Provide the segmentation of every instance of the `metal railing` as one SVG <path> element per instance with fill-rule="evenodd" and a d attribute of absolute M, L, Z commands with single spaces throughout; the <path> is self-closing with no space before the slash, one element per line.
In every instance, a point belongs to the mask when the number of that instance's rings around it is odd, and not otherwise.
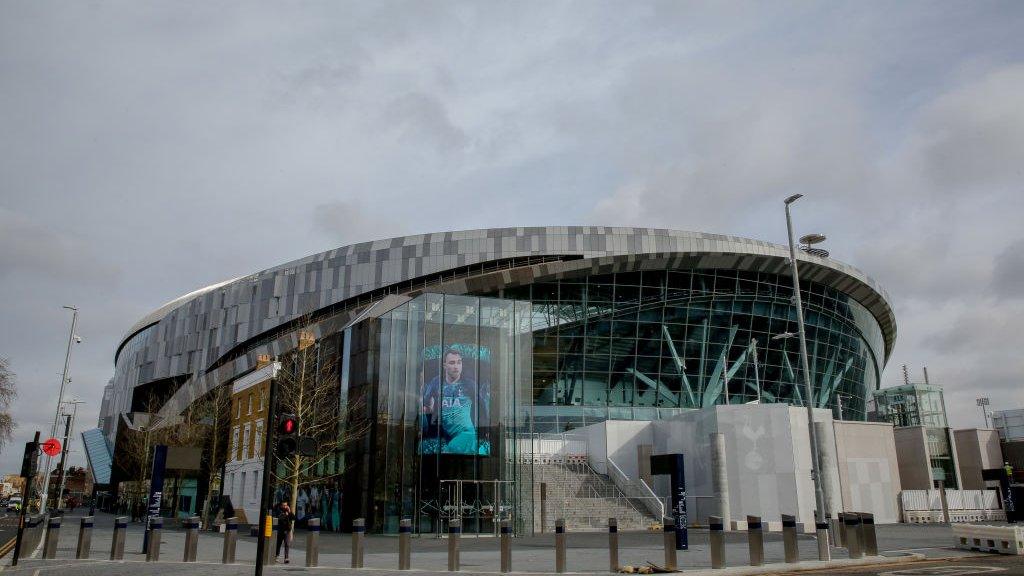
<path fill-rule="evenodd" d="M 610 477 L 616 485 L 625 492 L 627 488 L 632 491 L 638 492 L 635 498 L 645 503 L 652 514 L 656 515 L 658 519 L 664 518 L 666 509 L 665 502 L 659 497 L 653 491 L 643 480 L 639 478 L 635 481 L 625 474 L 617 464 L 609 457 L 606 462 Z"/>
<path fill-rule="evenodd" d="M 648 529 L 661 523 L 654 520 L 651 515 L 637 510 L 636 503 L 644 498 L 621 497 L 575 498 L 565 500 L 549 501 L 547 514 L 549 527 L 558 518 L 564 518 L 573 530 L 607 530 L 608 517 L 616 517 L 620 530 Z M 657 505 L 651 502 L 651 506 Z"/>

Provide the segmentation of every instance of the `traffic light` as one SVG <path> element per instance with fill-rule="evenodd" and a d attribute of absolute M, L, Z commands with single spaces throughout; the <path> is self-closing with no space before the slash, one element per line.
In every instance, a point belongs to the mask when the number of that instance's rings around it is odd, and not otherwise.
<path fill-rule="evenodd" d="M 297 435 L 298 423 L 294 414 L 284 414 L 279 418 L 276 430 L 278 436 L 277 445 L 277 453 L 279 457 L 291 456 L 298 449 L 298 439 Z"/>
<path fill-rule="evenodd" d="M 29 479 L 34 478 L 37 471 L 39 444 L 38 442 L 27 442 L 25 448 L 21 472 L 21 476 Z"/>
<path fill-rule="evenodd" d="M 279 419 L 277 429 L 277 433 L 282 436 L 294 435 L 297 431 L 298 425 L 296 417 L 294 414 L 282 414 Z"/>

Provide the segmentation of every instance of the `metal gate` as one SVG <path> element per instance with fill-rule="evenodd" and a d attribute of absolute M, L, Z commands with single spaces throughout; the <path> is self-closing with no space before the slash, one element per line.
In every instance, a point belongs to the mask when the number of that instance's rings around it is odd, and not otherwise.
<path fill-rule="evenodd" d="M 508 520 L 511 530 L 515 530 L 513 499 L 514 482 L 505 480 L 440 480 L 440 515 L 441 521 L 438 526 L 440 536 L 447 532 L 447 528 L 451 520 L 459 519 L 461 523 L 463 536 L 495 536 L 499 534 L 501 520 Z"/>

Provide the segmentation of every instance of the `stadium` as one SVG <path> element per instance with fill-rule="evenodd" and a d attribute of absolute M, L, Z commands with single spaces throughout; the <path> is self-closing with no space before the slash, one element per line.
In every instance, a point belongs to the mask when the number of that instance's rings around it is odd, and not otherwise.
<path fill-rule="evenodd" d="M 400 518 L 413 518 L 416 532 L 438 531 L 453 508 L 473 508 L 478 531 L 489 531 L 498 517 L 509 517 L 521 531 L 538 530 L 533 461 L 539 440 L 567 435 L 605 421 L 659 421 L 723 405 L 780 404 L 833 410 L 841 420 L 861 421 L 896 340 L 895 316 L 884 289 L 861 271 L 812 250 L 798 252 L 813 397 L 804 398 L 795 311 L 787 247 L 747 238 L 661 229 L 596 227 L 524 227 L 431 233 L 366 242 L 334 249 L 192 292 L 162 306 L 130 327 L 114 353 L 115 373 L 104 394 L 99 427 L 118 453 L 118 436 L 139 423 L 142 412 L 152 427 L 170 426 L 199 399 L 256 371 L 262 358 L 287 356 L 307 333 L 336 361 L 339 402 L 364 397 L 370 428 L 365 437 L 340 449 L 329 467 L 336 475 L 317 494 L 337 493 L 333 525 L 343 530 L 363 516 L 370 531 L 396 531 Z M 231 495 L 233 481 L 225 469 L 223 492 Z M 200 486 L 195 501 L 206 498 Z"/>

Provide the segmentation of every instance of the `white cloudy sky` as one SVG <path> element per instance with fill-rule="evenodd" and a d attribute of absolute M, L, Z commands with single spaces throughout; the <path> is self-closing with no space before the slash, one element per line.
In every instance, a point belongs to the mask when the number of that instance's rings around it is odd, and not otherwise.
<path fill-rule="evenodd" d="M 832 254 L 878 278 L 891 293 L 899 324 L 898 340 L 883 383 L 898 383 L 900 363 L 928 367 L 933 380 L 944 385 L 954 426 L 980 425 L 975 396 L 988 395 L 996 409 L 1024 405 L 1024 225 L 1024 5 L 1019 2 L 378 2 L 37 2 L 0 2 L 0 350 L 19 377 L 16 443 L 50 427 L 70 318 L 60 305 L 78 305 L 83 343 L 73 351 L 71 393 L 84 401 L 81 424 L 93 425 L 118 340 L 136 319 L 164 302 L 201 286 L 354 241 L 407 233 L 495 226 L 574 224 L 640 225 L 720 232 L 785 242 L 782 198 L 796 191 L 807 196 L 795 206 L 798 232 L 825 231 Z M 0 472 L 16 470 L 20 448 L 0 452 Z"/>

